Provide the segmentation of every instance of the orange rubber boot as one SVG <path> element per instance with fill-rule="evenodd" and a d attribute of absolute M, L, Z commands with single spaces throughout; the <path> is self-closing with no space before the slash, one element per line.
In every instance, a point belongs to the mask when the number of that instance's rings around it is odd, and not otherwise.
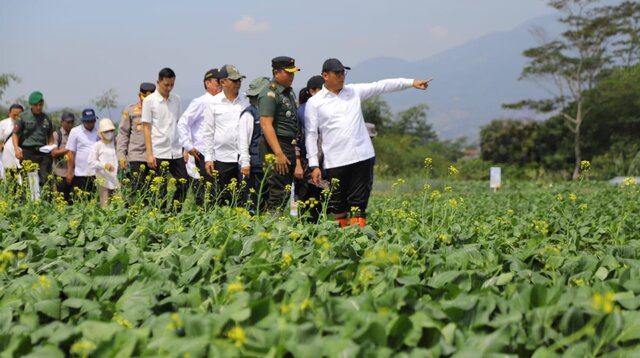
<path fill-rule="evenodd" d="M 366 218 L 362 217 L 354 217 L 350 219 L 350 225 L 356 225 L 362 228 L 366 226 Z"/>
<path fill-rule="evenodd" d="M 345 218 L 340 218 L 335 220 L 338 224 L 339 222 L 340 227 L 343 228 L 347 226 L 347 219 Z"/>

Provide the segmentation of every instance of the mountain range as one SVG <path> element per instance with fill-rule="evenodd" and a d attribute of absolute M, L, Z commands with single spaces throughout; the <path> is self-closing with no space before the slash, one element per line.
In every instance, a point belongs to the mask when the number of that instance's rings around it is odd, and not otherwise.
<path fill-rule="evenodd" d="M 540 86 L 532 82 L 518 80 L 521 72 L 526 64 L 526 59 L 523 55 L 524 50 L 537 45 L 531 30 L 535 27 L 544 28 L 547 34 L 552 37 L 560 33 L 561 27 L 555 16 L 549 15 L 532 19 L 510 31 L 496 32 L 483 36 L 457 47 L 419 61 L 412 62 L 392 57 L 379 57 L 370 59 L 353 66 L 348 76 L 347 83 L 371 82 L 380 79 L 397 77 L 420 78 L 432 77 L 433 81 L 426 93 L 412 90 L 389 94 L 383 96 L 394 112 L 402 110 L 418 104 L 425 103 L 430 107 L 427 116 L 440 138 L 451 139 L 466 136 L 471 142 L 477 141 L 480 127 L 497 118 L 532 116 L 536 114 L 510 111 L 501 109 L 502 104 L 530 98 L 541 98 L 549 94 Z"/>

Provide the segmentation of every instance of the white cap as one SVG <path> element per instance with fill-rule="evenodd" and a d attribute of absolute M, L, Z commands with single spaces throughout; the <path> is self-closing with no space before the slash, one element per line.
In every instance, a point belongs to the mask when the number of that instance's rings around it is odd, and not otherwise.
<path fill-rule="evenodd" d="M 115 128 L 112 122 L 109 118 L 101 118 L 99 124 L 99 132 L 103 132 L 115 130 Z"/>

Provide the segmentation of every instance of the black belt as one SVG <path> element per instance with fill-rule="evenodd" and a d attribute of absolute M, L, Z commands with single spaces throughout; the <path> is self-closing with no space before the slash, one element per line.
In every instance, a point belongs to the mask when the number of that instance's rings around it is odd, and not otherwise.
<path fill-rule="evenodd" d="M 41 147 L 39 146 L 24 146 L 23 145 L 22 150 L 35 151 L 39 152 Z"/>

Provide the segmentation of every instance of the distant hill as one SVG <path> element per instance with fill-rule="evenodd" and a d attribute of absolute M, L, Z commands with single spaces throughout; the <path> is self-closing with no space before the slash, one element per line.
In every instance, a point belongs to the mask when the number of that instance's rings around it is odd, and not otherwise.
<path fill-rule="evenodd" d="M 556 36 L 562 29 L 553 15 L 532 19 L 510 31 L 489 34 L 447 51 L 417 62 L 409 62 L 399 59 L 387 57 L 372 58 L 354 66 L 349 73 L 347 81 L 351 83 L 366 82 L 393 77 L 435 78 L 427 94 L 416 90 L 384 95 L 384 99 L 389 103 L 394 111 L 402 110 L 414 105 L 425 103 L 429 104 L 428 120 L 432 123 L 441 138 L 467 137 L 472 141 L 477 140 L 480 127 L 494 119 L 514 115 L 513 112 L 502 110 L 501 104 L 528 98 L 538 98 L 546 95 L 543 89 L 536 84 L 526 81 L 517 81 L 526 61 L 522 54 L 525 49 L 536 45 L 535 40 L 529 31 L 535 26 L 544 27 L 550 36 Z"/>

